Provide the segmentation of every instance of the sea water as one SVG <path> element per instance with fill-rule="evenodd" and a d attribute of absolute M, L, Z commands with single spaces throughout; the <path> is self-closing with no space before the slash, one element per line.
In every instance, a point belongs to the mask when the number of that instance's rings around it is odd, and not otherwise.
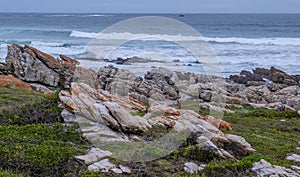
<path fill-rule="evenodd" d="M 178 14 L 70 14 L 8 13 L 0 13 L 0 61 L 4 62 L 7 51 L 7 45 L 14 43 L 18 43 L 22 45 L 28 44 L 56 57 L 61 53 L 74 58 L 82 58 L 86 51 L 86 47 L 101 31 L 118 22 L 131 18 L 151 15 L 152 16 L 162 16 L 178 20 L 192 27 L 200 33 L 205 41 L 208 42 L 219 62 L 222 69 L 222 73 L 226 76 L 233 74 L 237 74 L 243 69 L 249 70 L 259 67 L 263 67 L 267 68 L 274 66 L 285 71 L 290 74 L 300 74 L 300 14 L 185 14 L 183 17 Z M 127 38 L 128 42 L 119 48 L 111 55 L 109 59 L 116 59 L 117 57 L 126 58 L 136 56 L 145 56 L 145 53 L 163 53 L 166 57 L 179 61 L 171 66 L 176 70 L 180 70 L 184 64 L 186 70 L 198 73 L 202 73 L 195 61 L 185 50 L 171 42 L 160 40 L 130 40 L 135 34 L 121 33 L 106 34 L 107 39 L 116 38 Z M 94 69 L 108 64 L 90 60 L 82 60 L 81 65 L 85 67 Z M 173 38 L 179 40 L 193 41 L 193 37 L 178 35 Z M 134 67 L 142 69 L 146 66 L 142 64 L 135 64 L 135 66 L 119 66 L 131 69 L 134 73 Z M 151 55 L 149 59 L 160 60 L 159 56 L 151 59 Z M 150 67 L 154 63 L 146 65 Z"/>

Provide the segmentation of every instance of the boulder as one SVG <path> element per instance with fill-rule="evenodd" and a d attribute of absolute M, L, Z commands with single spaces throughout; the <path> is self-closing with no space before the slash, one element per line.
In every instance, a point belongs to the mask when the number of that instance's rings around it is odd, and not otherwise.
<path fill-rule="evenodd" d="M 243 84 L 247 84 L 247 83 L 252 81 L 259 82 L 264 82 L 266 79 L 275 83 L 289 85 L 287 86 L 298 85 L 299 87 L 299 80 L 298 76 L 292 75 L 290 75 L 274 67 L 269 68 L 271 69 L 258 68 L 254 69 L 252 73 L 248 71 L 242 71 L 239 76 L 237 75 L 232 75 L 228 78 L 231 80 L 237 83 Z"/>
<path fill-rule="evenodd" d="M 258 177 L 259 176 L 282 176 L 295 177 L 299 177 L 300 175 L 299 171 L 294 170 L 284 167 L 273 165 L 263 159 L 262 158 L 259 162 L 255 162 L 252 168 L 251 167 L 251 171 L 256 173 Z"/>
<path fill-rule="evenodd" d="M 130 96 L 134 95 L 135 98 L 139 98 L 144 96 L 143 102 L 146 96 L 148 102 L 150 98 L 157 100 L 163 100 L 168 99 L 175 100 L 179 99 L 179 92 L 176 86 L 174 86 L 174 82 L 168 75 L 166 71 L 162 71 L 159 69 L 153 69 L 153 71 L 149 72 L 142 78 L 127 70 L 115 68 L 114 66 L 110 65 L 99 69 L 97 78 L 98 88 L 117 93 L 124 96 L 126 95 Z"/>
<path fill-rule="evenodd" d="M 121 129 L 125 132 L 137 132 L 141 131 L 142 132 L 146 132 L 151 126 L 152 125 L 148 124 L 147 120 L 142 117 L 136 116 L 132 116 L 126 109 L 122 107 L 118 104 L 114 102 L 105 102 L 103 103 L 109 111 L 112 116 L 117 123 L 117 124 L 113 126 L 120 126 L 120 130 Z"/>
<path fill-rule="evenodd" d="M 286 157 L 288 158 L 285 159 L 297 162 L 300 162 L 300 155 L 296 154 L 292 154 Z"/>
<path fill-rule="evenodd" d="M 206 102 L 212 101 L 211 100 L 212 96 L 212 92 L 208 90 L 204 90 L 200 92 L 199 97 L 201 99 L 205 101 Z"/>
<path fill-rule="evenodd" d="M 6 59 L 6 63 L 7 67 L 6 68 L 7 72 L 12 74 L 25 82 L 36 83 L 46 86 L 54 87 L 58 87 L 69 88 L 71 82 L 73 78 L 74 73 L 76 66 L 79 62 L 66 56 L 62 55 L 60 59 L 56 59 L 53 57 L 37 49 L 27 45 L 23 47 L 17 44 L 13 44 L 8 46 L 8 50 Z"/>
<path fill-rule="evenodd" d="M 187 173 L 192 174 L 197 173 L 199 169 L 197 164 L 196 164 L 192 162 L 188 162 L 184 164 L 184 169 Z"/>
<path fill-rule="evenodd" d="M 71 92 L 72 93 L 62 92 L 59 95 L 63 105 L 68 111 L 76 113 L 77 116 L 81 116 L 86 118 L 94 122 L 109 126 L 110 128 L 120 130 L 126 132 L 140 132 L 147 131 L 151 126 L 148 122 L 141 117 L 132 116 L 129 112 L 129 110 L 136 111 L 142 111 L 146 110 L 146 105 L 134 99 L 130 98 L 122 97 L 117 95 L 113 95 L 105 91 L 101 90 L 95 90 L 89 86 L 83 83 L 72 83 Z"/>

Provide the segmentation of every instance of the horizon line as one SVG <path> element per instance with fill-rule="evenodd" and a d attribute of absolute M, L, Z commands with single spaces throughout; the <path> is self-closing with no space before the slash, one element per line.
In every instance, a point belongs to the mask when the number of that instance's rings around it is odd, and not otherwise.
<path fill-rule="evenodd" d="M 288 14 L 286 15 L 291 15 L 295 14 L 296 15 L 300 14 L 300 12 L 295 13 L 285 12 L 15 12 L 11 11 L 11 12 L 0 11 L 0 13 L 4 14 L 5 13 L 27 14 L 171 14 L 181 14 L 185 15 L 210 14 L 246 14 L 244 15 L 251 14 L 259 14 L 257 15 L 263 14 L 261 15 L 267 14 L 274 15 L 278 14 L 283 15 Z"/>

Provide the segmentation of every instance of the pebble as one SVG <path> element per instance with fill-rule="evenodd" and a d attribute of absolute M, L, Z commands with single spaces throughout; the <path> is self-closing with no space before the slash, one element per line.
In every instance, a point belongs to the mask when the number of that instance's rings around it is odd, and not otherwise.
<path fill-rule="evenodd" d="M 196 173 L 199 169 L 198 165 L 192 162 L 188 162 L 183 165 L 185 166 L 184 169 L 187 173 L 192 174 Z"/>

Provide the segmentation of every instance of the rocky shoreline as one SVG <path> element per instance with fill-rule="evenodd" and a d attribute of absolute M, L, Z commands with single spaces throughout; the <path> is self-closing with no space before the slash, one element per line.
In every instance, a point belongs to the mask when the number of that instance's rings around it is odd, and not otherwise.
<path fill-rule="evenodd" d="M 119 174 L 134 174 L 130 162 L 136 162 L 140 160 L 151 161 L 168 155 L 178 148 L 181 148 L 187 138 L 195 149 L 192 153 L 202 157 L 204 164 L 200 165 L 193 162 L 186 162 L 182 171 L 193 174 L 205 169 L 206 163 L 216 158 L 221 159 L 230 159 L 236 162 L 251 154 L 255 154 L 256 150 L 243 137 L 229 133 L 234 128 L 231 122 L 221 120 L 223 114 L 236 114 L 235 108 L 241 109 L 250 106 L 254 108 L 268 108 L 279 112 L 286 111 L 292 111 L 300 113 L 300 75 L 290 75 L 273 67 L 269 69 L 257 68 L 252 72 L 242 71 L 240 75 L 231 76 L 225 79 L 220 77 L 170 71 L 163 68 L 154 68 L 141 77 L 126 69 L 120 69 L 112 65 L 105 66 L 95 71 L 78 66 L 80 61 L 62 55 L 57 59 L 45 53 L 27 45 L 23 47 L 13 43 L 8 48 L 6 63 L 0 63 L 0 87 L 11 86 L 53 95 L 56 90 L 61 90 L 59 94 L 60 106 L 64 109 L 61 114 L 66 124 L 79 124 L 82 136 L 88 140 L 94 147 L 84 155 L 76 156 L 78 160 L 83 162 L 90 171 Z M 265 161 L 256 161 L 250 170 L 252 175 L 265 176 L 277 175 L 300 176 L 300 171 L 298 166 L 287 168 L 272 165 Z M 147 135 L 157 128 L 166 130 L 165 134 L 170 135 L 167 140 L 173 142 L 164 144 L 166 136 L 160 136 L 156 142 L 153 134 Z M 116 164 L 111 161 L 110 156 L 122 160 L 124 164 Z M 142 147 L 129 149 L 132 143 L 142 144 Z M 179 135 L 185 135 L 183 141 L 177 141 Z M 203 115 L 199 110 L 207 110 L 209 114 Z M 293 155 L 294 161 L 299 160 L 298 155 Z M 156 148 L 149 153 L 149 148 Z M 123 64 L 130 62 L 126 60 Z"/>

